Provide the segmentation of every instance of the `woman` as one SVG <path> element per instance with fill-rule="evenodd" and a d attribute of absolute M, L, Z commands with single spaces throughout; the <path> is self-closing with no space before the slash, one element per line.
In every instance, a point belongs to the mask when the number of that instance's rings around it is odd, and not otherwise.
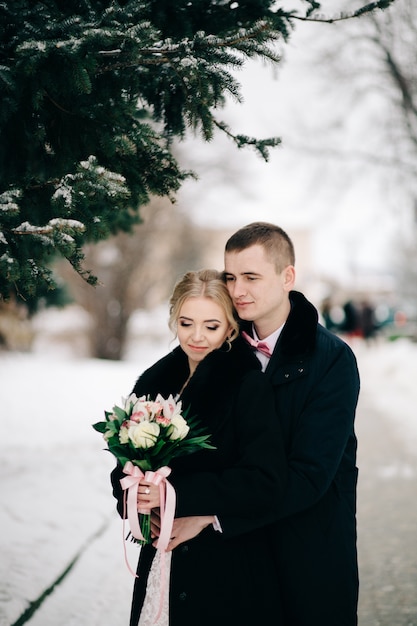
<path fill-rule="evenodd" d="M 260 369 L 259 361 L 238 335 L 238 327 L 229 295 L 220 273 L 213 269 L 187 273 L 176 285 L 170 303 L 170 326 L 177 334 L 179 345 L 140 376 L 133 390 L 136 395 L 172 395 L 180 398 L 184 409 L 188 407 L 210 433 L 215 450 L 204 450 L 173 460 L 169 479 L 177 494 L 176 517 L 192 516 L 199 534 L 172 550 L 168 609 L 170 626 L 235 626 L 270 623 L 272 614 L 275 626 L 281 625 L 279 594 L 275 570 L 263 526 L 275 517 L 273 509 L 284 490 L 285 470 L 282 440 L 275 415 L 271 389 Z M 141 549 L 133 596 L 130 626 L 151 626 L 152 599 L 159 594 L 158 583 L 152 564 L 156 550 L 151 544 Z M 158 492 L 153 485 L 140 484 L 138 498 L 139 508 L 159 506 Z M 116 468 L 112 474 L 114 494 L 118 501 L 118 511 L 122 513 L 121 468 Z M 244 518 L 251 531 L 239 536 L 234 535 L 235 522 Z M 168 625 L 168 616 L 157 624 Z"/>

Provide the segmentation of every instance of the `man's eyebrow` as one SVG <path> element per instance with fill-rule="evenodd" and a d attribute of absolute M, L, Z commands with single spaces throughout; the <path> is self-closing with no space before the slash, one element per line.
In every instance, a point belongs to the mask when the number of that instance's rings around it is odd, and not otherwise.
<path fill-rule="evenodd" d="M 241 272 L 240 274 L 241 276 L 248 275 L 252 275 L 261 276 L 261 273 L 254 271 L 247 271 L 245 272 Z M 229 272 L 225 271 L 224 274 L 226 276 L 233 276 L 235 275 L 231 272 Z"/>

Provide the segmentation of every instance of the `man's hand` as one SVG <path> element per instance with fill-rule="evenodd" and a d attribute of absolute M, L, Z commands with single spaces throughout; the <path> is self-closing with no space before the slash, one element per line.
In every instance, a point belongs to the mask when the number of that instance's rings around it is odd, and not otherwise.
<path fill-rule="evenodd" d="M 173 527 L 171 533 L 171 539 L 167 547 L 167 552 L 171 551 L 180 544 L 197 536 L 202 530 L 215 521 L 215 517 L 210 515 L 211 516 L 193 516 L 178 518 L 174 519 Z M 159 537 L 160 531 L 160 522 L 159 511 L 152 511 L 151 522 L 151 531 L 153 537 Z M 157 547 L 158 538 L 153 543 L 154 547 Z"/>

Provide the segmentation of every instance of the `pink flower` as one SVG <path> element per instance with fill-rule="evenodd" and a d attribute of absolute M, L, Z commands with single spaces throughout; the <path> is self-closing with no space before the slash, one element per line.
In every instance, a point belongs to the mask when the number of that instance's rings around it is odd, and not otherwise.
<path fill-rule="evenodd" d="M 131 421 L 137 423 L 145 421 L 150 421 L 152 418 L 152 407 L 149 406 L 149 403 L 140 398 L 134 405 L 132 408 L 132 413 L 130 417 Z"/>
<path fill-rule="evenodd" d="M 171 423 L 171 419 L 167 417 L 166 417 L 161 413 L 157 415 L 155 419 L 156 423 L 157 423 L 165 427 L 169 426 Z"/>
<path fill-rule="evenodd" d="M 173 417 L 181 413 L 182 405 L 182 401 L 176 403 L 172 395 L 172 394 L 165 400 L 159 393 L 155 401 L 160 403 L 162 407 L 163 411 L 163 417 L 169 421 L 172 421 Z"/>

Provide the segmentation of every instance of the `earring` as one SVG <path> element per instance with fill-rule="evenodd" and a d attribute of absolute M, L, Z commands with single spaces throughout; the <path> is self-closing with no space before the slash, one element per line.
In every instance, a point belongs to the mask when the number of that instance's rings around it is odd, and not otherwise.
<path fill-rule="evenodd" d="M 232 346 L 231 341 L 229 337 L 227 337 L 226 339 L 227 347 L 228 345 L 227 352 L 229 352 L 231 350 Z"/>

